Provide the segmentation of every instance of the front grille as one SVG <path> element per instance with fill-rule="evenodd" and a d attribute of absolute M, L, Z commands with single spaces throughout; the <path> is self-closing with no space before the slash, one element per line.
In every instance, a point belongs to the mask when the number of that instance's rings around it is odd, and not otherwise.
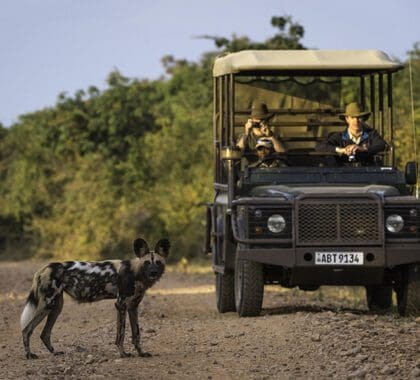
<path fill-rule="evenodd" d="M 325 199 L 304 199 L 298 203 L 297 210 L 297 220 L 298 224 L 297 233 L 297 245 L 326 245 L 335 244 L 339 245 L 368 244 L 379 244 L 381 239 L 381 229 L 379 224 L 380 218 L 380 211 L 379 204 L 371 200 L 355 199 L 352 200 L 346 199 L 329 200 Z"/>

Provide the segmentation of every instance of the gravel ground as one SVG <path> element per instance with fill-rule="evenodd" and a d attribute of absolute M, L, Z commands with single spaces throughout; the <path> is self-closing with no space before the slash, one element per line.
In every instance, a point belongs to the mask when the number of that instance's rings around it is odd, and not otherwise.
<path fill-rule="evenodd" d="M 32 351 L 41 357 L 37 360 L 28 361 L 24 357 L 19 326 L 19 319 L 31 282 L 32 274 L 42 264 L 32 262 L 0 263 L 0 379 L 86 379 L 122 378 L 127 379 L 348 379 L 356 378 L 375 379 L 420 379 L 420 319 L 401 318 L 394 312 L 387 315 L 375 315 L 368 312 L 362 290 L 349 288 L 322 288 L 314 293 L 266 286 L 262 315 L 256 318 L 238 318 L 236 313 L 218 314 L 215 307 L 213 274 L 194 274 L 170 270 L 146 296 L 141 306 L 140 321 L 144 348 L 154 355 L 150 358 L 135 357 L 120 359 L 114 343 L 116 328 L 116 313 L 112 301 L 103 301 L 92 304 L 77 304 L 66 296 L 64 308 L 53 331 L 52 342 L 56 349 L 65 351 L 64 355 L 52 356 L 39 341 L 40 326 L 32 337 Z M 126 334 L 126 349 L 132 351 L 129 333 Z"/>

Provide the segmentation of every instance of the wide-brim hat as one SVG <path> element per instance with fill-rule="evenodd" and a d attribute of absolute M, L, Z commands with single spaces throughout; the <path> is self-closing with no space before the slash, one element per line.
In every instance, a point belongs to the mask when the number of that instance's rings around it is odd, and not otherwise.
<path fill-rule="evenodd" d="M 274 113 L 270 113 L 269 114 L 268 109 L 265 103 L 255 103 L 252 105 L 251 112 L 251 118 L 262 119 L 268 119 L 272 117 Z"/>
<path fill-rule="evenodd" d="M 371 112 L 362 112 L 360 107 L 358 103 L 354 102 L 348 104 L 345 109 L 345 113 L 339 114 L 340 119 L 345 119 L 346 116 L 362 118 L 363 120 L 367 120 L 371 114 Z"/>
<path fill-rule="evenodd" d="M 269 149 L 271 149 L 273 148 L 273 144 L 271 140 L 270 139 L 262 138 L 260 139 L 258 139 L 255 148 L 258 149 L 260 147 L 265 147 Z"/>

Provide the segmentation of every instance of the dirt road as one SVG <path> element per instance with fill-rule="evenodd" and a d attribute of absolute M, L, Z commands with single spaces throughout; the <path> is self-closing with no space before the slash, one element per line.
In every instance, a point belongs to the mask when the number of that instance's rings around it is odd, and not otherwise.
<path fill-rule="evenodd" d="M 144 348 L 154 355 L 150 358 L 135 357 L 120 359 L 113 343 L 115 338 L 115 313 L 113 301 L 104 301 L 88 305 L 78 305 L 66 296 L 64 308 L 53 331 L 52 340 L 56 349 L 65 351 L 65 355 L 55 356 L 48 353 L 39 340 L 40 328 L 35 331 L 32 341 L 32 350 L 41 357 L 37 360 L 29 361 L 24 358 L 19 325 L 19 319 L 31 282 L 32 275 L 40 263 L 0 263 L 0 379 L 40 378 L 57 379 L 88 378 L 92 379 L 113 378 L 136 379 L 257 379 L 386 378 L 399 379 L 420 378 L 420 319 L 399 318 L 396 313 L 378 317 L 367 312 L 362 291 L 343 288 L 339 291 L 326 288 L 316 292 L 304 292 L 271 287 L 266 288 L 263 311 L 261 317 L 239 319 L 235 313 L 218 314 L 215 308 L 213 278 L 211 274 L 191 274 L 169 271 L 154 289 L 150 291 L 142 304 L 140 319 Z M 132 350 L 129 333 L 126 334 L 126 348 Z"/>

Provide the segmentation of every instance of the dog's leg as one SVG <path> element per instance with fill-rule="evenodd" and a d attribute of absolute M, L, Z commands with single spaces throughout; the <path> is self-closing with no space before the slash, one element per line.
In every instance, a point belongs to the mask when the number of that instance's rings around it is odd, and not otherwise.
<path fill-rule="evenodd" d="M 48 316 L 46 324 L 41 334 L 41 339 L 44 344 L 50 352 L 56 355 L 63 354 L 63 351 L 55 352 L 50 340 L 51 334 L 52 329 L 57 319 L 63 308 L 63 295 L 62 293 L 58 295 L 54 301 L 54 305 Z"/>
<path fill-rule="evenodd" d="M 49 312 L 49 310 L 44 307 L 42 308 L 37 310 L 35 314 L 31 320 L 22 331 L 23 340 L 26 357 L 28 359 L 35 359 L 39 357 L 35 354 L 31 353 L 30 348 L 30 338 L 33 332 L 36 327 L 46 316 Z"/>
<path fill-rule="evenodd" d="M 124 342 L 125 330 L 126 316 L 127 308 L 125 300 L 119 298 L 115 304 L 117 311 L 117 333 L 116 340 L 115 344 L 116 344 L 121 357 L 128 357 L 132 355 L 124 351 L 124 346 L 123 348 Z"/>
<path fill-rule="evenodd" d="M 138 321 L 138 303 L 136 304 L 129 304 L 128 307 L 128 313 L 130 321 L 131 328 L 132 334 L 132 343 L 137 351 L 139 356 L 144 357 L 148 357 L 152 356 L 150 353 L 143 351 L 141 344 L 140 337 L 140 333 Z"/>

